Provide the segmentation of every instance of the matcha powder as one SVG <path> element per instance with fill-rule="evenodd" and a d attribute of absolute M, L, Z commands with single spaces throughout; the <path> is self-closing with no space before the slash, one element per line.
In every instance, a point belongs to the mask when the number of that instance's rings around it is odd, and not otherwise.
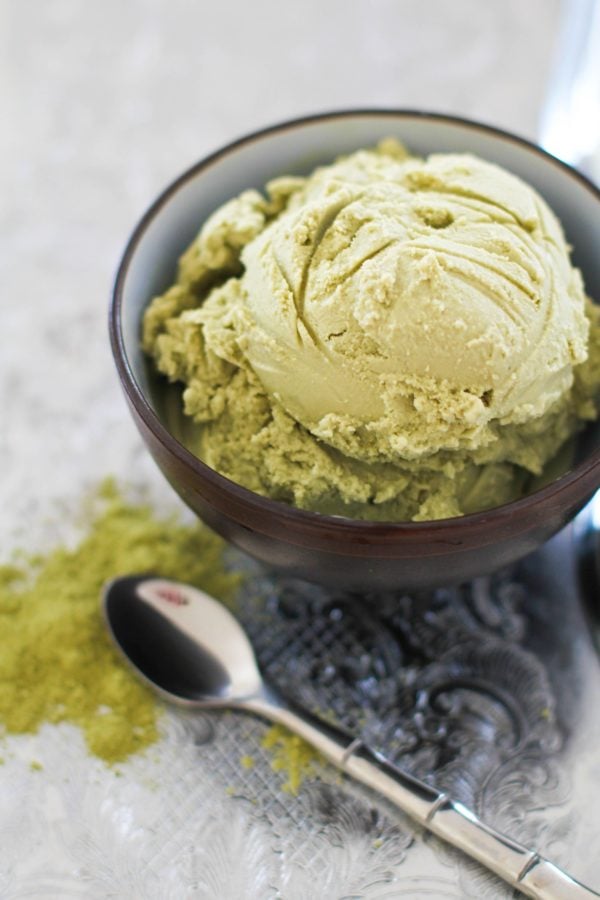
<path fill-rule="evenodd" d="M 89 751 L 109 763 L 116 763 L 155 742 L 159 736 L 157 724 L 159 708 L 151 692 L 135 679 L 111 645 L 100 612 L 100 593 L 105 582 L 121 575 L 148 572 L 191 583 L 224 600 L 232 596 L 239 577 L 226 571 L 222 562 L 223 542 L 200 524 L 184 525 L 172 518 L 158 519 L 149 506 L 127 503 L 111 481 L 101 487 L 86 536 L 76 548 L 58 547 L 43 557 L 27 559 L 23 565 L 0 565 L 0 733 L 35 733 L 43 722 L 76 724 L 83 732 Z"/>

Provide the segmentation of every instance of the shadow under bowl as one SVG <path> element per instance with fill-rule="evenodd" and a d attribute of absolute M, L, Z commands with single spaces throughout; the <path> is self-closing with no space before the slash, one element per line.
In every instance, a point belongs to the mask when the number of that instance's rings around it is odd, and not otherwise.
<path fill-rule="evenodd" d="M 185 448 L 168 425 L 164 382 L 153 373 L 140 348 L 140 321 L 149 300 L 172 284 L 178 257 L 196 235 L 204 220 L 222 203 L 250 186 L 260 189 L 274 176 L 291 173 L 304 174 L 338 156 L 391 136 L 401 139 L 418 156 L 434 152 L 469 152 L 500 165 L 524 179 L 541 193 L 560 219 L 590 296 L 600 298 L 600 191 L 578 173 L 523 139 L 479 123 L 432 113 L 390 110 L 332 112 L 281 124 L 238 140 L 193 166 L 164 191 L 140 221 L 128 243 L 116 277 L 110 312 L 110 338 L 119 376 L 134 420 L 158 467 L 186 504 L 217 533 L 255 558 L 290 575 L 345 589 L 372 590 L 428 588 L 461 581 L 498 569 L 533 551 L 571 520 L 600 485 L 600 427 L 592 425 L 578 437 L 571 467 L 549 484 L 516 501 L 475 514 L 428 522 L 370 522 L 304 511 L 254 493 L 218 474 Z"/>

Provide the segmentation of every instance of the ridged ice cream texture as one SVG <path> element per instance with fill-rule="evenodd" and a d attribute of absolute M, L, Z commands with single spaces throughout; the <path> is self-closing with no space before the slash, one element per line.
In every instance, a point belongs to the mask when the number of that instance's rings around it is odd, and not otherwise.
<path fill-rule="evenodd" d="M 582 419 L 595 415 L 591 398 L 598 368 L 588 354 L 590 323 L 598 317 L 586 301 L 580 272 L 572 266 L 561 226 L 544 200 L 532 188 L 506 170 L 468 154 L 434 154 L 425 159 L 411 157 L 396 141 L 385 141 L 375 150 L 361 150 L 303 178 L 280 178 L 267 185 L 267 197 L 249 190 L 217 211 L 180 261 L 177 284 L 152 304 L 146 315 L 144 344 L 163 373 L 186 384 L 185 410 L 205 426 L 195 448 L 209 463 L 253 489 L 317 509 L 345 511 L 364 517 L 433 518 L 505 501 L 515 494 L 515 466 L 537 474 Z M 246 405 L 237 394 L 246 391 Z"/>

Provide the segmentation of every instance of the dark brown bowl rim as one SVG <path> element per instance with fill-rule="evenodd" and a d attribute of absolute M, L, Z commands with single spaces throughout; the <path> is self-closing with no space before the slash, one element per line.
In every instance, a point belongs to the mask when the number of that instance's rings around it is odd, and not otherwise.
<path fill-rule="evenodd" d="M 493 520 L 496 525 L 509 522 L 514 526 L 518 522 L 520 513 L 554 498 L 591 474 L 600 465 L 600 448 L 586 460 L 548 485 L 520 499 L 481 512 L 450 518 L 417 522 L 371 521 L 328 515 L 301 509 L 255 493 L 223 476 L 196 457 L 167 430 L 151 407 L 135 377 L 126 352 L 121 325 L 121 314 L 124 287 L 130 264 L 139 243 L 153 219 L 174 194 L 199 173 L 207 169 L 238 148 L 277 133 L 329 120 L 352 118 L 387 117 L 397 119 L 421 119 L 461 126 L 486 133 L 515 144 L 538 155 L 576 180 L 600 202 L 600 190 L 582 174 L 530 141 L 498 127 L 455 115 L 421 110 L 381 108 L 372 107 L 329 111 L 303 116 L 271 125 L 238 138 L 205 157 L 187 169 L 164 189 L 143 215 L 131 234 L 118 267 L 114 283 L 109 313 L 109 331 L 112 350 L 123 387 L 140 418 L 161 444 L 183 464 L 214 487 L 231 495 L 242 505 L 274 518 L 315 527 L 325 527 L 328 531 L 355 537 L 360 533 L 366 543 L 394 535 L 400 538 L 444 537 L 451 544 L 453 536 L 459 544 L 460 532 L 475 530 Z"/>

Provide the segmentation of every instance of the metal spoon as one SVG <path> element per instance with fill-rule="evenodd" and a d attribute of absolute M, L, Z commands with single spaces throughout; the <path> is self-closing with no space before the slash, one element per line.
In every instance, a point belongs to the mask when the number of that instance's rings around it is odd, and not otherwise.
<path fill-rule="evenodd" d="M 183 584 L 148 576 L 131 576 L 108 583 L 103 594 L 103 608 L 109 631 L 118 648 L 142 677 L 168 701 L 200 708 L 233 708 L 253 713 L 287 727 L 319 750 L 322 755 L 345 773 L 380 793 L 421 825 L 469 855 L 528 896 L 550 900 L 574 900 L 599 896 L 537 853 L 488 827 L 463 805 L 394 766 L 381 755 L 351 735 L 280 698 L 262 679 L 250 642 L 237 620 L 223 605 L 201 591 Z"/>

